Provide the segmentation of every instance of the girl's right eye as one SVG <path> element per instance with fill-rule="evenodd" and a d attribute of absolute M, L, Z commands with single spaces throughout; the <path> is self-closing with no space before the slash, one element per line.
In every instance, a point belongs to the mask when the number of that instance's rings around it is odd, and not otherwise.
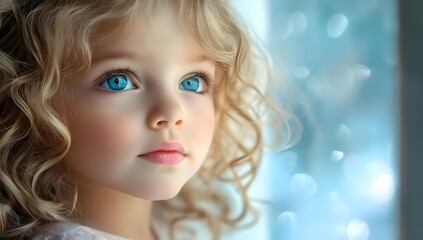
<path fill-rule="evenodd" d="M 133 84 L 126 75 L 120 74 L 116 75 L 113 75 L 106 78 L 99 86 L 112 91 L 119 91 L 123 90 L 134 89 L 135 88 Z"/>

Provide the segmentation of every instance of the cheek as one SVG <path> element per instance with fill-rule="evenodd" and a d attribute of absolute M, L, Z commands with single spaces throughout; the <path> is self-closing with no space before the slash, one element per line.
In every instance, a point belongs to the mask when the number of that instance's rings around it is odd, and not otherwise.
<path fill-rule="evenodd" d="M 207 154 L 213 137 L 214 129 L 214 111 L 212 102 L 211 101 L 197 108 L 193 111 L 189 113 L 189 118 L 191 123 L 189 127 L 190 131 L 188 137 L 192 143 L 193 148 L 192 150 L 196 151 L 200 158 L 204 159 Z"/>
<path fill-rule="evenodd" d="M 214 116 L 213 112 L 208 112 L 201 116 L 201 118 L 198 122 L 198 129 L 200 129 L 201 130 L 197 132 L 198 136 L 196 136 L 200 139 L 202 139 L 202 142 L 206 142 L 207 144 L 207 148 L 209 147 L 211 140 L 213 136 L 214 130 Z"/>
<path fill-rule="evenodd" d="M 103 173 L 111 171 L 114 167 L 118 166 L 119 161 L 124 161 L 129 155 L 134 143 L 134 119 L 129 115 L 120 113 L 118 114 L 109 110 L 103 110 L 90 107 L 90 111 L 78 111 L 78 114 L 75 118 L 70 127 L 72 141 L 71 148 L 64 160 L 75 170 L 87 173 L 92 173 L 95 169 L 96 172 L 103 171 Z"/>

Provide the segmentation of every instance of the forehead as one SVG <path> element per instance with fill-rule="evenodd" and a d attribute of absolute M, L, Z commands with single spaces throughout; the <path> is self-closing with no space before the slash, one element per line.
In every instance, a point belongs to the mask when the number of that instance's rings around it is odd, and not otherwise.
<path fill-rule="evenodd" d="M 178 12 L 173 5 L 166 5 L 160 8 L 156 8 L 154 12 L 143 10 L 138 11 L 129 21 L 116 21 L 103 23 L 94 33 L 92 39 L 93 60 L 106 57 L 118 53 L 125 53 L 126 56 L 136 56 L 147 59 L 154 57 L 158 53 L 166 53 L 171 56 L 188 55 L 203 55 L 203 50 L 193 38 L 186 21 L 177 15 Z"/>

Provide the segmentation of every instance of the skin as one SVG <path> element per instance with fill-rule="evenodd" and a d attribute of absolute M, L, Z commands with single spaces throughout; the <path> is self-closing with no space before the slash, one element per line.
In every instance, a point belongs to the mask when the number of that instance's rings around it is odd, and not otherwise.
<path fill-rule="evenodd" d="M 154 30 L 141 16 L 131 25 L 111 30 L 110 26 L 105 26 L 97 31 L 93 47 L 93 63 L 88 71 L 74 74 L 69 84 L 70 90 L 67 97 L 71 99 L 65 110 L 73 116 L 69 127 L 72 139 L 71 147 L 64 159 L 64 163 L 70 171 L 78 186 L 78 202 L 84 215 L 75 220 L 81 224 L 131 239 L 155 239 L 150 225 L 152 201 L 169 199 L 175 196 L 181 188 L 198 170 L 205 159 L 212 140 L 214 129 L 214 110 L 211 92 L 205 94 L 179 89 L 181 82 L 199 71 L 215 75 L 215 64 L 205 59 L 203 50 L 194 40 L 183 24 L 178 23 L 174 10 L 168 7 L 160 10 L 152 19 Z M 161 165 L 141 159 L 138 155 L 149 152 L 159 144 L 166 141 L 177 141 L 183 145 L 187 154 L 184 160 L 176 165 Z M 127 75 L 134 86 L 119 92 L 111 92 L 99 86 L 106 77 L 105 72 L 115 69 L 129 67 L 133 73 Z M 208 90 L 203 80 L 199 78 L 204 90 Z"/>

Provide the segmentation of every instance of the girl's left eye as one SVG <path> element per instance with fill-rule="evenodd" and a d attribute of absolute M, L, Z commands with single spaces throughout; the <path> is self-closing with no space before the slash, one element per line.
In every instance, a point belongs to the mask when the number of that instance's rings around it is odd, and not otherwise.
<path fill-rule="evenodd" d="M 111 91 L 119 91 L 123 90 L 134 89 L 135 88 L 132 82 L 126 75 L 122 74 L 115 74 L 107 77 L 104 81 L 99 84 L 100 87 L 107 89 Z"/>
<path fill-rule="evenodd" d="M 196 76 L 191 76 L 182 81 L 179 85 L 179 89 L 184 90 L 195 92 L 203 92 L 204 90 L 204 83 Z"/>

